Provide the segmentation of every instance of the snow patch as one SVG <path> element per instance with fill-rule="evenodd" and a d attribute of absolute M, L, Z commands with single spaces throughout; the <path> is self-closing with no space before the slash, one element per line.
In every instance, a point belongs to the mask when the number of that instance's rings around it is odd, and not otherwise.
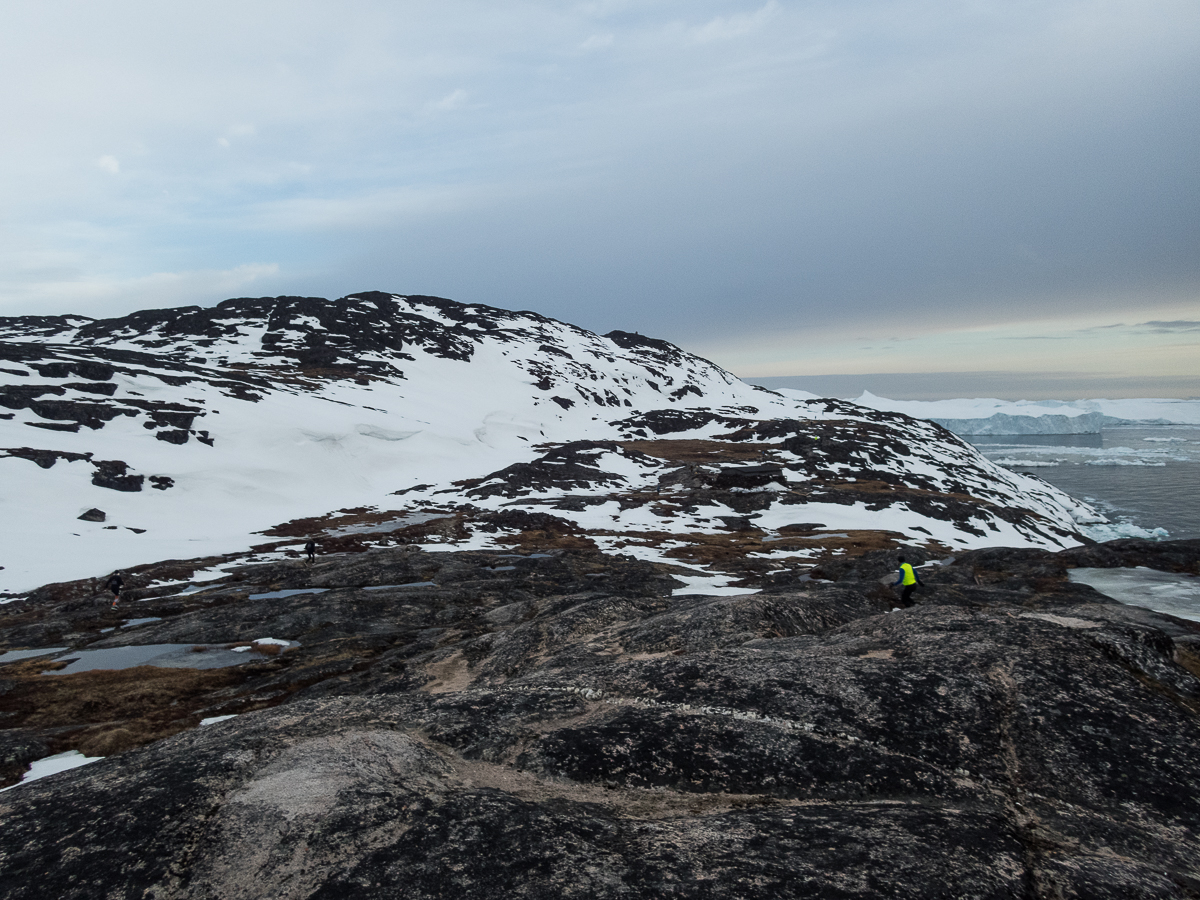
<path fill-rule="evenodd" d="M 19 783 L 0 790 L 0 792 L 10 790 L 28 782 L 92 763 L 100 760 L 105 757 L 88 757 L 76 750 L 71 750 L 34 761 Z"/>

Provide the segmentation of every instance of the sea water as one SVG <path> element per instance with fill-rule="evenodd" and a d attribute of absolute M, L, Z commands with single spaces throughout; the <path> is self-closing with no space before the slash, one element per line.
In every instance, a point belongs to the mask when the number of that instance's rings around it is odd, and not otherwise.
<path fill-rule="evenodd" d="M 1083 530 L 1098 541 L 1127 536 L 1155 539 L 1200 539 L 1200 426 L 1123 426 L 1092 434 L 1068 435 L 975 435 L 967 437 L 986 457 L 1008 468 L 1034 474 L 1077 498 L 1087 501 L 1110 520 L 1110 525 L 1085 526 Z M 1140 569 L 1125 570 L 1072 570 L 1072 580 L 1087 583 L 1116 600 L 1200 622 L 1200 578 Z"/>
<path fill-rule="evenodd" d="M 965 437 L 992 461 L 1014 470 L 1032 473 L 1068 493 L 1092 504 L 1114 524 L 1108 529 L 1094 527 L 1092 537 L 1101 540 L 1124 536 L 1179 539 L 1200 538 L 1200 426 L 1123 426 L 1092 434 L 1068 435 L 973 435 Z"/>

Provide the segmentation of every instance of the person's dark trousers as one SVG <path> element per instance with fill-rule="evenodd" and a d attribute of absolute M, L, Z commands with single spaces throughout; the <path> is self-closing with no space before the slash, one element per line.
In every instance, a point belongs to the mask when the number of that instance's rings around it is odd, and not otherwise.
<path fill-rule="evenodd" d="M 901 602 L 904 607 L 910 607 L 914 605 L 914 601 L 912 599 L 912 595 L 917 586 L 915 583 L 911 585 L 904 586 L 902 593 Z"/>

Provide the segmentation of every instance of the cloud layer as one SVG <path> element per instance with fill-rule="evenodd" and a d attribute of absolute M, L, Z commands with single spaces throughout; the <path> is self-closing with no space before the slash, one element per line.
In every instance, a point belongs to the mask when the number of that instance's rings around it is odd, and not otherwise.
<path fill-rule="evenodd" d="M 218 302 L 227 293 L 341 294 L 367 288 L 420 292 L 539 311 L 601 330 L 619 327 L 664 335 L 749 374 L 807 373 L 832 345 L 859 356 L 839 371 L 903 370 L 857 337 L 878 332 L 957 334 L 968 355 L 971 335 L 1004 331 L 1025 335 L 1126 322 L 1146 323 L 1131 353 L 1191 333 L 1178 325 L 1200 319 L 1200 9 L 1190 0 L 769 2 L 416 2 L 214 2 L 175 9 L 122 0 L 100 5 L 52 0 L 12 10 L 0 38 L 0 116 L 0 314 L 67 312 L 114 314 L 147 305 Z M 991 339 L 976 343 L 974 368 L 1005 368 L 1006 353 Z M 1039 355 L 1026 340 L 1019 364 L 1037 367 Z"/>

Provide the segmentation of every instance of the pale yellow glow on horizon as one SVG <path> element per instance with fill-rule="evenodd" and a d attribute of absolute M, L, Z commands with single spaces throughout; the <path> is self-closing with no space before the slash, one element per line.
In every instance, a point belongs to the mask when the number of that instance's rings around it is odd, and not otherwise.
<path fill-rule="evenodd" d="M 871 372 L 914 373 L 974 371 L 1004 371 L 1030 373 L 1071 373 L 1114 376 L 1175 376 L 1200 378 L 1200 302 L 1131 307 L 1074 317 L 968 326 L 895 321 L 866 329 L 857 323 L 844 328 L 827 327 L 795 332 L 737 336 L 724 341 L 690 345 L 686 348 L 743 377 L 856 374 Z M 1154 327 L 1150 322 L 1191 322 L 1192 326 Z"/>

